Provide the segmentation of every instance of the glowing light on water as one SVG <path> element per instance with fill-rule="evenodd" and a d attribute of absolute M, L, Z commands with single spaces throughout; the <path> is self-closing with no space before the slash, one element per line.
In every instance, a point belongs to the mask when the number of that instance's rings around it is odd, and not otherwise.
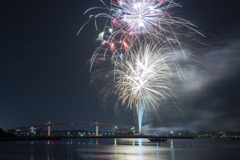
<path fill-rule="evenodd" d="M 142 139 L 137 140 L 139 141 L 139 146 L 142 146 Z"/>
<path fill-rule="evenodd" d="M 117 139 L 115 137 L 114 141 L 114 145 L 117 145 Z"/>
<path fill-rule="evenodd" d="M 171 139 L 171 147 L 169 148 L 174 148 L 173 145 L 173 139 Z"/>

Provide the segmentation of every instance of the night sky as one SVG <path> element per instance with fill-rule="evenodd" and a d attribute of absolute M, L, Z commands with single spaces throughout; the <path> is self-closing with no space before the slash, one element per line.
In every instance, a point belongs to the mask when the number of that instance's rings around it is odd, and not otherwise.
<path fill-rule="evenodd" d="M 88 122 L 95 122 L 124 125 L 136 125 L 133 118 L 129 118 L 129 114 L 123 114 L 121 118 L 114 116 L 113 110 L 108 111 L 104 111 L 100 103 L 99 94 L 97 90 L 89 85 L 90 72 L 86 62 L 94 52 L 94 40 L 100 32 L 95 30 L 94 21 L 90 22 L 77 37 L 76 33 L 88 19 L 89 15 L 82 15 L 88 8 L 102 6 L 98 0 L 73 0 L 69 1 L 59 0 L 55 1 L 37 0 L 12 0 L 10 1 L 1 1 L 0 18 L 1 22 L 0 29 L 1 41 L 0 56 L 0 126 L 5 130 L 18 127 L 50 122 L 67 122 L 71 121 Z M 196 22 L 199 27 L 206 35 L 206 40 L 212 47 L 207 49 L 205 53 L 196 57 L 201 62 L 194 65 L 189 68 L 189 78 L 199 86 L 201 90 L 191 90 L 191 95 L 184 104 L 188 106 L 185 117 L 180 124 L 176 122 L 172 121 L 171 126 L 183 127 L 195 130 L 231 130 L 240 129 L 240 62 L 240 36 L 240 14 L 239 5 L 237 0 L 232 0 L 221 2 L 218 0 L 202 0 L 196 1 L 190 0 L 188 1 L 181 1 L 183 8 L 178 8 L 180 15 L 184 18 Z M 146 117 L 144 122 L 147 127 L 153 126 L 158 127 L 157 119 L 150 119 Z M 61 126 L 60 128 L 68 129 L 77 128 L 87 128 L 84 126 Z M 189 95 L 189 92 L 184 82 L 182 88 L 183 94 Z M 95 11 L 91 14 L 101 12 Z"/>

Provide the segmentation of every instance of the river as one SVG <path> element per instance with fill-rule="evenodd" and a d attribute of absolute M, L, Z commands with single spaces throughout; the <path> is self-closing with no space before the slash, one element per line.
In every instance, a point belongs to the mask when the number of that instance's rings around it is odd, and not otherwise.
<path fill-rule="evenodd" d="M 228 138 L 206 138 L 184 139 L 168 139 L 167 142 L 151 142 L 147 139 L 139 139 L 117 138 L 108 139 L 86 138 L 66 138 L 61 140 L 37 141 L 5 141 L 0 142 L 0 160 L 75 160 L 90 159 L 103 160 L 107 159 L 124 160 L 153 160 L 157 159 L 162 160 L 240 160 L 240 140 L 231 140 Z"/>

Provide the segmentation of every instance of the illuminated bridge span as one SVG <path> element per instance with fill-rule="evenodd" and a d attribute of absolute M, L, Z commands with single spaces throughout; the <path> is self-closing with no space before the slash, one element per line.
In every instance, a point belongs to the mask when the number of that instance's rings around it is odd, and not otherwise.
<path fill-rule="evenodd" d="M 24 129 L 29 129 L 30 127 L 30 130 L 34 130 L 35 127 L 47 126 L 48 128 L 48 136 L 50 136 L 50 128 L 51 126 L 60 125 L 65 125 L 69 124 L 73 125 L 74 124 L 78 124 L 91 125 L 96 126 L 96 136 L 98 136 L 99 130 L 98 126 L 106 126 L 115 127 L 117 131 L 118 130 L 124 130 L 129 129 L 134 127 L 132 126 L 126 126 L 118 125 L 106 124 L 95 122 L 91 123 L 93 122 L 60 122 L 56 123 L 49 123 L 37 125 L 26 126 L 22 127 L 20 127 L 16 128 L 21 130 Z"/>

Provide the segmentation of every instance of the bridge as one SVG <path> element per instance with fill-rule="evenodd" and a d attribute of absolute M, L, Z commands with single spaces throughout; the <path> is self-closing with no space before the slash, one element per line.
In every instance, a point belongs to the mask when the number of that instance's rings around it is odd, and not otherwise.
<path fill-rule="evenodd" d="M 46 135 L 50 136 L 50 134 L 51 126 L 60 125 L 64 125 L 71 124 L 69 125 L 78 124 L 91 125 L 96 126 L 96 136 L 98 136 L 99 130 L 99 126 L 106 126 L 115 127 L 117 131 L 118 130 L 124 130 L 133 128 L 133 126 L 124 126 L 120 125 L 106 124 L 95 122 L 66 122 L 50 123 L 49 121 L 49 123 L 37 125 L 26 126 L 22 127 L 18 127 L 17 129 L 26 129 L 30 128 L 30 130 L 34 130 L 35 127 L 40 127 L 44 126 L 45 128 L 47 125 L 48 129 L 48 134 Z"/>

